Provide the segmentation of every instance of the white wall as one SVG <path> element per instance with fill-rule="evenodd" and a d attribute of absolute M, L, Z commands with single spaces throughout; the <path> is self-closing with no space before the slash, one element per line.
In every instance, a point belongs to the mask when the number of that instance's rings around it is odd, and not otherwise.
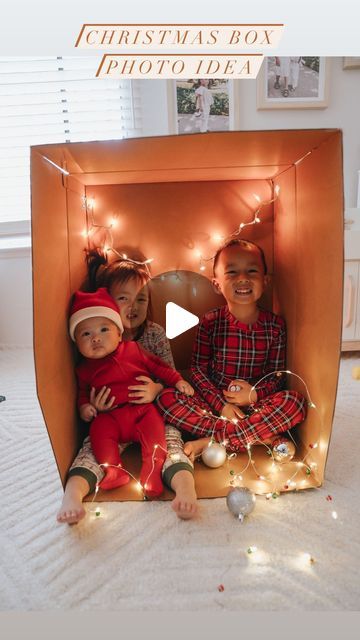
<path fill-rule="evenodd" d="M 348 70 L 342 70 L 342 58 L 328 58 L 330 65 L 330 77 L 329 106 L 324 109 L 298 109 L 256 110 L 256 80 L 241 80 L 235 81 L 235 89 L 238 93 L 239 99 L 239 130 L 291 129 L 310 128 L 339 128 L 343 130 L 344 150 L 344 180 L 345 202 L 346 207 L 355 207 L 357 200 L 357 173 L 360 167 L 360 69 Z M 143 95 L 146 100 L 144 107 L 146 115 L 146 127 L 143 135 L 163 135 L 167 132 L 166 127 L 168 122 L 166 81 L 152 80 L 145 80 L 146 90 Z"/>
<path fill-rule="evenodd" d="M 355 207 L 357 200 L 357 172 L 360 168 L 360 70 L 342 70 L 342 58 L 329 58 L 330 64 L 330 86 L 328 107 L 324 109 L 318 109 L 256 110 L 256 81 L 248 81 L 240 82 L 240 128 L 245 130 L 258 129 L 288 129 L 311 128 L 341 128 L 343 133 L 344 167 L 344 183 L 345 207 Z"/>
<path fill-rule="evenodd" d="M 22 249 L 17 252 L 13 250 L 4 252 L 0 252 L 0 299 L 1 303 L 0 320 L 0 343 L 12 345 L 26 345 L 28 346 L 32 344 L 32 281 L 31 258 L 30 249 Z"/>
<path fill-rule="evenodd" d="M 239 130 L 283 129 L 302 128 L 322 128 L 333 127 L 342 129 L 344 138 L 344 168 L 345 202 L 346 207 L 355 207 L 357 200 L 357 173 L 360 168 L 360 83 L 360 70 L 342 70 L 342 58 L 331 58 L 329 105 L 326 109 L 280 110 L 256 110 L 256 81 L 248 80 L 237 81 L 235 89 L 239 92 Z M 0 343 L 30 345 L 32 341 L 31 277 L 31 262 L 29 256 L 11 257 L 3 258 L 0 251 L 0 296 L 1 303 L 0 326 Z M 167 81 L 153 80 L 142 80 L 141 87 L 143 110 L 143 136 L 168 135 L 169 125 Z"/>

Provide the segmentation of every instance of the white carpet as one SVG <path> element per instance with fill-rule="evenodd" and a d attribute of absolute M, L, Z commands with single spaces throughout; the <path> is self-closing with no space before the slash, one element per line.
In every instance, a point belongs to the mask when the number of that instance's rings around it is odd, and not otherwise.
<path fill-rule="evenodd" d="M 63 493 L 40 410 L 36 399 L 31 349 L 2 349 L 0 353 L 0 393 L 7 398 L 0 406 L 1 490 L 1 534 L 0 610 L 72 610 L 82 611 L 129 610 L 178 611 L 255 610 L 358 610 L 360 602 L 360 548 L 359 467 L 360 382 L 351 379 L 351 367 L 360 360 L 348 357 L 342 360 L 338 398 L 325 484 L 321 489 L 283 495 L 274 501 L 258 498 L 255 510 L 242 526 L 228 513 L 224 499 L 201 501 L 201 517 L 195 521 L 178 521 L 168 503 L 109 503 L 101 505 L 102 515 L 99 519 L 90 514 L 79 525 L 71 527 L 56 524 L 55 516 Z M 315 564 L 304 564 L 301 557 L 305 551 L 316 559 Z M 250 545 L 259 548 L 255 555 L 246 554 Z M 330 516 L 335 509 L 339 516 L 336 521 Z M 328 493 L 332 495 L 333 502 L 325 500 Z M 225 591 L 217 590 L 221 583 Z"/>

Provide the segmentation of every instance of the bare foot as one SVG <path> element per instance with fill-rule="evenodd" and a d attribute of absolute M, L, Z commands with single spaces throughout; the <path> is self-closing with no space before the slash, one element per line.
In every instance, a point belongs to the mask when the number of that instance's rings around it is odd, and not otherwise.
<path fill-rule="evenodd" d="M 176 495 L 171 505 L 178 517 L 182 519 L 192 519 L 198 512 L 198 506 L 193 474 L 189 471 L 184 469 L 177 472 L 173 477 L 171 483 L 171 488 L 175 491 Z"/>
<path fill-rule="evenodd" d="M 210 437 L 206 438 L 203 438 L 196 440 L 186 442 L 184 446 L 184 453 L 189 457 L 192 462 L 195 458 L 199 457 L 206 446 L 208 446 L 211 441 Z"/>
<path fill-rule="evenodd" d="M 86 513 L 81 501 L 75 497 L 64 494 L 64 496 L 61 507 L 57 515 L 57 521 L 60 523 L 76 524 L 82 519 L 83 519 Z"/>
<path fill-rule="evenodd" d="M 60 523 L 76 524 L 87 515 L 82 503 L 84 497 L 89 493 L 90 489 L 88 482 L 82 476 L 71 476 L 68 480 L 60 509 L 57 515 L 57 521 Z"/>

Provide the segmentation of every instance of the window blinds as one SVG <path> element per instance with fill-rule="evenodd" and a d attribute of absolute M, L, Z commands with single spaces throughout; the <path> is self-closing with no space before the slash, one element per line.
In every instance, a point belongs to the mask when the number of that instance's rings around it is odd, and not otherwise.
<path fill-rule="evenodd" d="M 9 222 L 30 219 L 30 145 L 114 139 L 138 136 L 142 134 L 140 89 L 138 81 L 97 79 L 95 73 L 100 59 L 92 57 L 15 57 L 0 58 L 0 222 Z"/>

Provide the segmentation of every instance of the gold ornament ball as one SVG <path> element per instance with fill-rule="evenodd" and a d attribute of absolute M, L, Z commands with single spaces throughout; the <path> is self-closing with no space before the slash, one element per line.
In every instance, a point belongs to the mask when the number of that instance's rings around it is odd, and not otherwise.
<path fill-rule="evenodd" d="M 353 366 L 352 371 L 352 378 L 356 380 L 360 380 L 360 366 Z"/>
<path fill-rule="evenodd" d="M 217 468 L 223 465 L 226 459 L 226 449 L 221 444 L 217 443 L 212 443 L 204 449 L 201 455 L 202 460 L 206 466 L 213 468 Z"/>
<path fill-rule="evenodd" d="M 273 455 L 274 459 L 278 462 L 287 462 L 291 461 L 295 454 L 296 449 L 294 443 L 290 440 L 280 437 L 273 442 Z"/>

